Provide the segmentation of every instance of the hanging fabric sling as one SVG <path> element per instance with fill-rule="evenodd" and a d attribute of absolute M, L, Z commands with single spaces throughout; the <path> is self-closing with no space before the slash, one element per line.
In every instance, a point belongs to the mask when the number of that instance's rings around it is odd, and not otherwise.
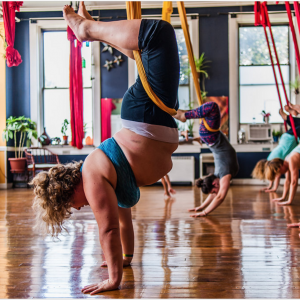
<path fill-rule="evenodd" d="M 262 9 L 260 2 L 255 2 L 254 8 L 255 16 L 255 24 L 253 25 L 257 26 L 262 25 L 263 27 L 266 40 L 268 48 L 271 64 L 274 77 L 275 81 L 276 88 L 278 96 L 281 109 L 283 110 L 282 102 L 280 93 L 279 88 L 279 86 L 276 73 L 275 70 L 273 58 L 271 51 L 269 39 L 268 37 L 266 28 L 267 24 L 265 16 L 265 14 Z M 287 132 L 287 125 L 285 119 L 284 122 L 285 129 Z"/>
<path fill-rule="evenodd" d="M 197 96 L 198 104 L 201 106 L 203 103 L 203 98 L 202 100 L 200 85 L 198 81 L 198 76 L 195 63 L 193 50 L 192 47 L 190 36 L 188 29 L 188 24 L 186 14 L 186 12 L 183 1 L 178 1 L 177 4 L 178 10 L 185 39 L 188 55 L 188 57 L 192 74 L 193 79 L 196 92 Z M 220 128 L 216 129 L 212 129 L 208 124 L 204 117 L 202 120 L 205 127 L 208 131 L 212 132 L 216 132 L 220 130 Z"/>
<path fill-rule="evenodd" d="M 171 115 L 176 115 L 176 110 L 168 107 L 159 99 L 152 89 L 147 80 L 146 74 L 142 63 L 141 54 L 140 50 L 135 50 L 133 51 L 134 57 L 136 62 L 139 75 L 143 86 L 150 99 L 161 109 Z M 126 4 L 127 14 L 127 18 L 128 20 L 137 19 L 141 19 L 141 4 L 142 3 L 138 2 L 127 1 Z"/>
<path fill-rule="evenodd" d="M 202 105 L 203 103 L 195 64 L 194 57 L 189 34 L 188 29 L 186 14 L 183 2 L 177 2 L 179 12 L 182 26 L 186 42 L 188 53 L 189 60 L 192 72 L 198 100 L 199 105 Z M 160 108 L 171 115 L 175 115 L 177 113 L 175 109 L 172 109 L 166 106 L 157 96 L 153 91 L 149 84 L 147 80 L 146 74 L 142 62 L 141 55 L 140 51 L 133 51 L 134 57 L 136 61 L 138 72 L 143 86 L 150 99 Z M 141 19 L 141 2 L 126 1 L 127 18 L 128 20 L 137 19 Z M 170 22 L 170 16 L 172 12 L 172 2 L 169 1 L 163 4 L 163 19 Z M 219 131 L 219 129 L 213 129 L 209 126 L 203 117 L 203 122 L 207 130 L 214 132 Z"/>
<path fill-rule="evenodd" d="M 261 3 L 257 2 L 255 4 L 255 13 L 260 13 L 261 21 L 261 25 L 265 26 L 264 27 L 268 26 L 272 43 L 275 56 L 279 73 L 286 101 L 286 104 L 289 105 L 289 101 L 287 95 L 285 86 L 282 74 L 279 60 L 273 35 L 269 18 L 266 2 Z M 295 127 L 294 121 L 292 115 L 289 115 L 290 120 L 292 129 L 296 140 L 297 142 L 297 133 Z M 270 51 L 269 49 L 269 51 L 270 57 L 272 65 L 273 65 L 272 55 Z M 279 93 L 279 98 L 281 107 L 282 108 L 281 98 Z M 265 33 L 268 45 L 269 45 L 269 41 L 267 37 L 266 33 Z M 259 18 L 256 16 L 255 21 Z M 274 76 L 276 76 L 275 71 L 272 72 L 274 72 Z M 277 89 L 278 87 L 278 82 L 277 84 Z M 276 78 L 275 81 L 277 81 Z M 279 88 L 278 91 L 279 92 Z"/>

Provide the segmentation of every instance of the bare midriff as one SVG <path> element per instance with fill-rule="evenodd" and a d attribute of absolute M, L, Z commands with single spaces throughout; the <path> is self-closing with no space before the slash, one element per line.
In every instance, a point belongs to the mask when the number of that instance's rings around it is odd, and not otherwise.
<path fill-rule="evenodd" d="M 152 184 L 156 182 L 169 172 L 172 168 L 171 154 L 178 148 L 178 143 L 168 143 L 154 140 L 137 134 L 127 129 L 123 128 L 113 136 L 123 151 L 131 167 L 136 179 L 137 186 L 142 186 Z"/>

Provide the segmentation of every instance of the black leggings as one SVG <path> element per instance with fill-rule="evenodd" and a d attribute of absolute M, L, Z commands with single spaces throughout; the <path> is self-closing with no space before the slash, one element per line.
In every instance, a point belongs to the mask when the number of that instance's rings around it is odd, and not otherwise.
<path fill-rule="evenodd" d="M 294 122 L 296 131 L 297 133 L 298 138 L 300 138 L 300 118 L 297 118 L 293 117 Z M 293 132 L 292 128 L 290 128 L 286 133 L 291 134 L 289 135 L 294 135 Z M 286 121 L 287 124 L 291 127 L 291 124 L 289 116 Z"/>

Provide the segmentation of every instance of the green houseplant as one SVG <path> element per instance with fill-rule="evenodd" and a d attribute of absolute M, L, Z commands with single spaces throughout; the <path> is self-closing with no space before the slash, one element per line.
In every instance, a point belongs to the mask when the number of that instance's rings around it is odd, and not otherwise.
<path fill-rule="evenodd" d="M 205 55 L 204 51 L 200 56 L 199 58 L 194 57 L 195 62 L 196 70 L 197 71 L 199 80 L 202 82 L 202 86 L 201 93 L 203 99 L 205 99 L 207 94 L 207 93 L 205 90 L 205 79 L 208 78 L 209 78 L 209 76 L 206 70 L 209 68 L 208 64 L 212 61 L 207 60 L 205 56 Z"/>
<path fill-rule="evenodd" d="M 61 132 L 63 136 L 64 145 L 68 145 L 68 136 L 66 134 L 67 128 L 68 130 L 69 121 L 66 119 L 65 118 L 62 124 L 61 131 Z"/>
<path fill-rule="evenodd" d="M 272 132 L 273 140 L 276 144 L 277 143 L 279 138 L 282 134 L 280 131 L 273 130 Z"/>
<path fill-rule="evenodd" d="M 26 158 L 23 158 L 23 149 L 26 139 L 26 138 L 30 140 L 33 138 L 37 139 L 36 123 L 31 120 L 31 119 L 24 116 L 19 117 L 15 117 L 11 116 L 6 121 L 6 127 L 3 131 L 3 140 L 9 141 L 10 139 L 14 139 L 14 144 L 15 158 L 9 158 L 11 166 L 11 170 L 19 170 L 17 171 L 25 170 L 25 166 Z"/>

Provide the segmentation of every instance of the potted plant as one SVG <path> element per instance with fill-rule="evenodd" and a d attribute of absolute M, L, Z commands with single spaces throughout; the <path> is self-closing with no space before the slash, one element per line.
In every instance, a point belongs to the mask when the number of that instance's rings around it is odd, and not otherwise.
<path fill-rule="evenodd" d="M 279 138 L 282 134 L 280 131 L 277 131 L 273 130 L 272 132 L 273 140 L 276 144 L 277 143 Z"/>
<path fill-rule="evenodd" d="M 3 131 L 3 140 L 9 141 L 10 139 L 14 139 L 14 144 L 15 158 L 9 158 L 10 163 L 12 171 L 16 171 L 20 172 L 25 171 L 26 158 L 23 157 L 23 149 L 26 139 L 37 138 L 36 123 L 29 118 L 25 118 L 25 116 L 18 117 L 14 117 L 10 116 L 6 121 L 6 127 Z M 19 137 L 16 137 L 18 133 Z M 17 141 L 18 138 L 18 143 Z"/>
<path fill-rule="evenodd" d="M 67 128 L 68 130 L 69 121 L 66 119 L 64 119 L 61 129 L 61 133 L 63 134 L 63 145 L 68 145 L 68 136 L 66 134 Z"/>
<path fill-rule="evenodd" d="M 205 56 L 205 55 L 204 51 L 197 60 L 197 58 L 194 58 L 195 62 L 196 70 L 197 71 L 199 80 L 201 80 L 201 77 L 203 77 L 202 80 L 202 88 L 201 90 L 202 94 L 202 98 L 205 99 L 206 97 L 207 92 L 205 90 L 205 78 L 209 78 L 209 76 L 206 70 L 209 68 L 208 63 L 212 62 L 208 60 L 207 60 Z"/>
<path fill-rule="evenodd" d="M 300 84 L 299 77 L 297 77 L 294 81 L 290 82 L 290 89 L 293 90 L 293 91 L 296 95 L 299 94 L 300 90 Z"/>
<path fill-rule="evenodd" d="M 271 114 L 270 113 L 266 113 L 263 109 L 262 114 L 263 118 L 263 122 L 267 124 L 269 123 L 269 118 Z"/>

